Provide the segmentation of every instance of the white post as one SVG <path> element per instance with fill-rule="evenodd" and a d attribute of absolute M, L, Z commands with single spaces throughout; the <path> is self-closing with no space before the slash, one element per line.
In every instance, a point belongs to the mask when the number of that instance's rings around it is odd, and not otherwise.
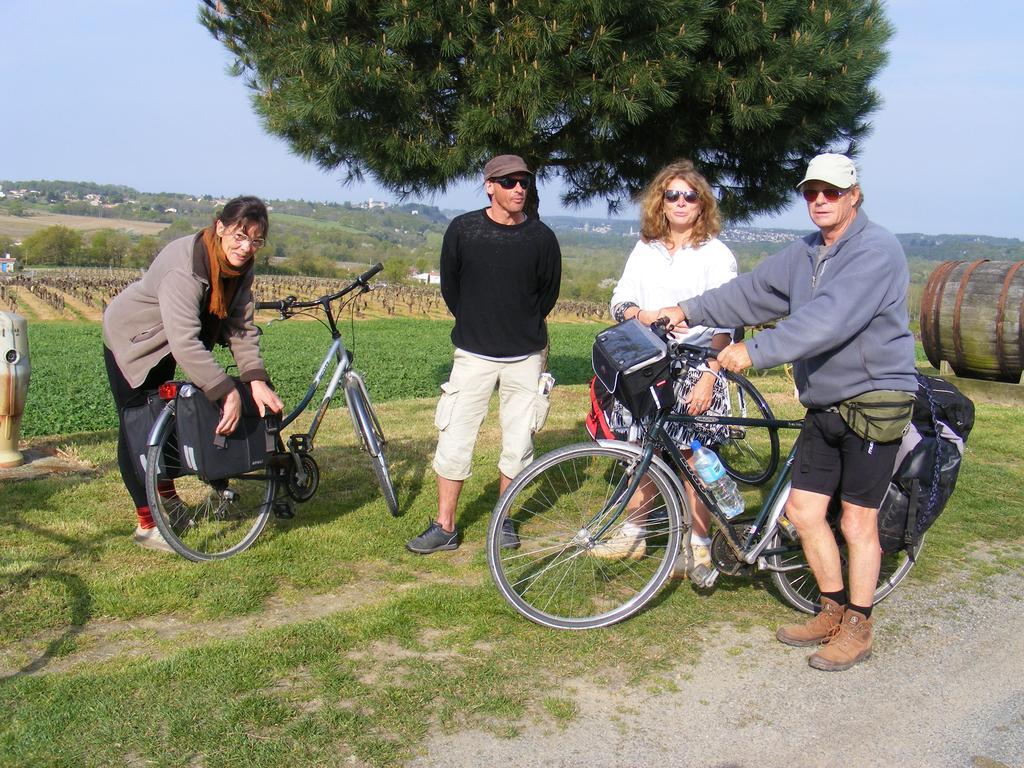
<path fill-rule="evenodd" d="M 30 365 L 26 319 L 14 313 L 0 311 L 0 468 L 16 467 L 24 463 L 24 457 L 18 450 L 21 422 L 27 396 L 30 374 Z"/>

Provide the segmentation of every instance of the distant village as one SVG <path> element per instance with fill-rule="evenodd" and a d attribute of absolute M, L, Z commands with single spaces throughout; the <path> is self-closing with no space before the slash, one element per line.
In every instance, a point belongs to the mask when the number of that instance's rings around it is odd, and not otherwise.
<path fill-rule="evenodd" d="M 122 206 L 139 206 L 141 201 L 134 199 L 111 200 L 98 193 L 87 193 L 80 196 L 72 191 L 63 191 L 60 197 L 60 202 L 84 202 L 92 207 L 108 209 L 113 209 Z M 58 202 L 51 197 L 38 190 L 26 188 L 5 190 L 0 184 L 0 199 L 24 200 L 31 202 Z M 384 209 L 395 207 L 395 203 L 369 198 L 367 200 L 350 204 L 352 208 L 365 210 L 376 209 Z M 203 203 L 218 207 L 228 202 L 228 198 L 216 198 L 208 196 L 176 196 L 188 202 Z M 169 206 L 162 209 L 164 213 L 173 214 L 180 212 L 176 207 Z M 419 210 L 411 210 L 410 215 L 418 215 Z M 268 210 L 273 210 L 272 206 L 268 204 Z"/>
<path fill-rule="evenodd" d="M 725 242 L 748 243 L 777 243 L 784 244 L 793 240 L 797 236 L 792 232 L 759 228 L 727 227 L 720 233 L 719 238 Z M 640 232 L 633 223 L 627 224 L 620 222 L 604 222 L 597 224 L 586 221 L 579 225 L 570 227 L 571 230 L 590 234 L 608 235 L 618 233 L 624 238 L 634 239 L 639 237 Z"/>

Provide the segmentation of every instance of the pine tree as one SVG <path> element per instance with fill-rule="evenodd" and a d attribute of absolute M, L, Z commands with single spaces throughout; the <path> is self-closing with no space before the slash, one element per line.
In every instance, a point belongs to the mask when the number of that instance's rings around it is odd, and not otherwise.
<path fill-rule="evenodd" d="M 520 153 L 542 177 L 561 176 L 565 185 L 564 202 L 573 205 L 604 198 L 612 211 L 642 187 L 663 163 L 689 156 L 720 193 L 724 213 L 735 220 L 778 210 L 789 201 L 807 159 L 826 148 L 855 154 L 880 99 L 869 85 L 887 59 L 884 47 L 892 32 L 878 0 L 356 0 L 205 0 L 199 19 L 236 57 L 235 72 L 252 87 L 254 104 L 268 131 L 285 139 L 296 153 L 328 169 L 344 169 L 349 180 L 369 175 L 399 196 L 444 190 L 456 181 L 475 179 L 492 153 Z"/>

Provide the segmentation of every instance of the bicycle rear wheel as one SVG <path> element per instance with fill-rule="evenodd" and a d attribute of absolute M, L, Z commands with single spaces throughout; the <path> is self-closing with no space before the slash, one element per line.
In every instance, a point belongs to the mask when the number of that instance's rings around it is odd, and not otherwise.
<path fill-rule="evenodd" d="M 813 614 L 820 609 L 820 591 L 799 542 L 791 542 L 777 532 L 770 544 L 770 549 L 777 549 L 783 552 L 768 557 L 769 567 L 789 569 L 784 571 L 772 570 L 773 582 L 785 600 L 796 609 Z M 894 554 L 883 554 L 878 581 L 872 604 L 881 603 L 907 577 L 923 547 L 923 536 L 911 550 L 902 550 Z M 839 546 L 845 581 L 847 569 L 847 549 L 839 529 L 838 520 L 830 515 L 830 521 Z M 788 487 L 780 498 L 788 496 Z"/>
<path fill-rule="evenodd" d="M 165 407 L 153 428 L 156 440 L 148 447 L 145 484 L 151 513 L 162 536 L 175 551 L 190 560 L 200 562 L 226 558 L 245 550 L 255 541 L 267 523 L 277 488 L 277 478 L 274 470 L 268 466 L 262 470 L 211 482 L 204 481 L 184 467 L 180 459 L 175 428 L 174 401 Z"/>
<path fill-rule="evenodd" d="M 488 564 L 493 578 L 502 595 L 521 615 L 543 626 L 562 629 L 584 629 L 606 626 L 622 620 L 642 609 L 668 578 L 681 541 L 681 502 L 670 480 L 658 466 L 651 466 L 635 503 L 615 516 L 618 505 L 624 499 L 637 459 L 635 451 L 586 443 L 564 447 L 542 456 L 520 473 L 500 498 L 490 520 L 487 539 Z M 520 541 L 517 549 L 502 548 L 505 521 L 511 521 Z M 627 521 L 637 528 L 623 530 Z"/>
<path fill-rule="evenodd" d="M 372 406 L 362 377 L 357 372 L 350 372 L 346 377 L 345 388 L 346 398 L 354 426 L 371 461 L 371 467 L 375 475 L 387 506 L 393 517 L 399 515 L 399 507 L 393 482 L 390 473 L 386 455 L 386 440 L 378 418 Z"/>
<path fill-rule="evenodd" d="M 726 427 L 729 437 L 717 447 L 717 452 L 727 473 L 739 481 L 753 485 L 762 484 L 772 477 L 778 468 L 780 455 L 778 430 L 764 426 L 731 425 Z M 774 415 L 764 398 L 745 377 L 723 370 L 729 395 L 729 416 L 754 419 L 773 419 Z"/>

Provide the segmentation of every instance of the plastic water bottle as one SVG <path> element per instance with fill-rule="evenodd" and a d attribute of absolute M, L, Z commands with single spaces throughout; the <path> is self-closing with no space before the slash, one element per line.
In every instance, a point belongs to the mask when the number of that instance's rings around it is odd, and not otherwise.
<path fill-rule="evenodd" d="M 744 509 L 744 500 L 732 478 L 727 475 L 724 468 L 716 454 L 708 448 L 702 447 L 698 440 L 693 439 L 690 446 L 694 456 L 694 466 L 699 477 L 715 499 L 720 509 L 727 519 L 731 519 L 742 513 Z"/>

